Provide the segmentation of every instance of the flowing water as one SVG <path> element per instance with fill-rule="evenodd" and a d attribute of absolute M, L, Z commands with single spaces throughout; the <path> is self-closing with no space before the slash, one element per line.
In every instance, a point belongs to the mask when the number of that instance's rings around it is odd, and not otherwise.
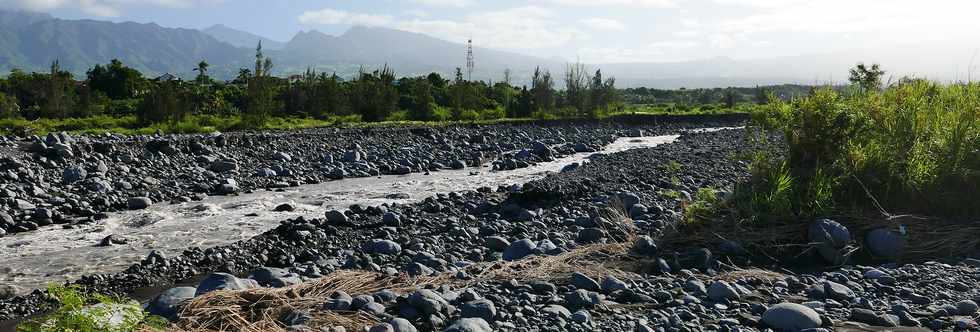
<path fill-rule="evenodd" d="M 332 208 L 341 209 L 353 204 L 378 205 L 385 203 L 411 203 L 439 193 L 472 190 L 485 186 L 521 184 L 543 177 L 550 172 L 558 172 L 566 165 L 586 162 L 592 153 L 579 153 L 518 170 L 490 172 L 487 167 L 433 172 L 429 175 L 417 174 L 346 179 L 273 191 L 263 190 L 237 196 L 212 196 L 202 201 L 177 204 L 156 204 L 145 210 L 111 213 L 109 218 L 93 224 L 64 229 L 56 226 L 33 232 L 22 233 L 0 238 L 0 284 L 13 285 L 24 293 L 49 283 L 75 279 L 86 274 L 118 272 L 141 260 L 153 249 L 167 255 L 177 255 L 187 248 L 195 246 L 204 248 L 226 244 L 252 237 L 277 226 L 281 220 L 302 216 L 309 218 L 321 217 L 326 210 Z M 644 148 L 673 142 L 679 135 L 619 139 L 604 148 L 602 153 L 612 153 L 635 148 Z M 129 239 L 128 244 L 106 247 L 95 246 L 110 233 Z M 291 212 L 272 212 L 275 207 L 287 202 L 296 208 Z"/>

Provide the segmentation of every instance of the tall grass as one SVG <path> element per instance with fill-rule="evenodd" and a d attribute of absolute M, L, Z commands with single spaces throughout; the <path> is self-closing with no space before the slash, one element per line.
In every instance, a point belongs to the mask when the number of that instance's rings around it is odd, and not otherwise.
<path fill-rule="evenodd" d="M 843 210 L 882 210 L 892 213 L 911 213 L 955 218 L 980 216 L 980 206 L 975 197 L 980 179 L 980 83 L 943 85 L 921 80 L 914 80 L 891 86 L 883 91 L 845 96 L 829 88 L 815 90 L 810 96 L 786 102 L 775 99 L 753 113 L 754 123 L 766 129 L 780 132 L 786 137 L 786 154 L 758 154 L 752 164 L 752 180 L 736 188 L 736 198 L 745 214 L 786 217 L 812 216 Z"/>

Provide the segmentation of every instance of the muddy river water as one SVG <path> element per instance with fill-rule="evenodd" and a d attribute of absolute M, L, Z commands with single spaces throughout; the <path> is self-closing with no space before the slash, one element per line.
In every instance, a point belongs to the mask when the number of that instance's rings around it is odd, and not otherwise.
<path fill-rule="evenodd" d="M 236 196 L 213 196 L 200 201 L 177 204 L 156 204 L 145 210 L 111 213 L 109 218 L 92 224 L 69 229 L 54 227 L 0 238 L 0 284 L 13 285 L 23 293 L 50 283 L 74 279 L 86 274 L 118 272 L 139 261 L 154 249 L 166 255 L 176 255 L 190 247 L 212 247 L 250 238 L 278 225 L 281 220 L 296 217 L 319 218 L 329 208 L 341 209 L 353 204 L 378 205 L 385 203 L 411 203 L 439 193 L 472 190 L 485 186 L 521 184 L 543 177 L 550 172 L 558 172 L 568 164 L 587 162 L 592 153 L 579 153 L 518 170 L 491 172 L 488 167 L 447 170 L 425 174 L 346 179 L 273 191 L 262 190 Z M 672 142 L 677 139 L 678 135 L 632 138 L 624 137 L 605 147 L 600 153 L 613 153 L 635 148 L 645 148 Z M 95 246 L 110 233 L 129 239 L 128 244 L 105 247 Z M 287 202 L 296 208 L 290 212 L 273 212 L 274 207 Z"/>

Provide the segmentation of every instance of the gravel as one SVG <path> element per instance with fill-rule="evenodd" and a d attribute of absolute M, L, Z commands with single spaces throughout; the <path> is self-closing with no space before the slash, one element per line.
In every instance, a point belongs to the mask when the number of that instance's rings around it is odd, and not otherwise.
<path fill-rule="evenodd" d="M 478 262 L 519 261 L 531 255 L 552 255 L 589 244 L 614 241 L 619 236 L 598 211 L 613 204 L 624 204 L 639 234 L 630 251 L 639 262 L 637 274 L 533 276 L 532 280 L 483 280 L 456 287 L 445 285 L 420 289 L 402 294 L 389 290 L 368 294 L 335 293 L 314 310 L 361 310 L 383 322 L 374 328 L 389 331 L 593 331 L 778 330 L 829 329 L 862 324 L 885 328 L 899 326 L 945 330 L 975 326 L 980 268 L 976 260 L 949 259 L 902 265 L 879 262 L 838 266 L 830 264 L 845 258 L 835 254 L 870 237 L 835 226 L 833 221 L 817 219 L 802 237 L 817 244 L 813 254 L 820 268 L 785 272 L 795 266 L 775 267 L 746 256 L 736 239 L 712 248 L 659 249 L 656 239 L 677 220 L 684 195 L 703 187 L 727 188 L 748 174 L 743 163 L 729 156 L 746 149 L 743 130 L 685 134 L 674 144 L 593 157 L 578 168 L 515 187 L 482 188 L 478 191 L 440 194 L 417 203 L 330 210 L 317 219 L 294 218 L 256 237 L 230 245 L 205 249 L 193 248 L 171 258 L 156 254 L 118 274 L 85 276 L 74 282 L 104 292 L 129 292 L 134 289 L 208 275 L 197 287 L 166 291 L 181 299 L 211 290 L 285 286 L 314 279 L 340 269 L 361 269 L 393 274 L 447 274 L 463 281 L 470 277 L 459 268 Z M 255 136 L 228 134 L 222 147 L 213 136 L 201 141 L 207 148 L 235 160 L 235 167 L 217 173 L 237 174 L 239 190 L 250 190 L 275 181 L 305 182 L 313 175 L 304 165 L 323 162 L 332 174 L 344 162 L 344 173 L 371 175 L 371 169 L 352 164 L 359 161 L 382 165 L 386 153 L 408 159 L 391 149 L 345 136 L 326 155 L 312 144 L 298 143 L 300 148 L 268 143 L 298 136 Z M 576 141 L 576 137 L 598 138 L 603 133 L 627 135 L 627 130 L 582 127 L 583 135 L 567 130 L 549 140 L 533 128 L 506 139 L 507 128 L 495 132 L 478 129 L 407 131 L 394 134 L 367 131 L 369 139 L 394 139 L 459 153 L 436 154 L 427 162 L 449 165 L 458 160 L 473 165 L 464 145 L 512 144 L 493 167 L 507 169 L 524 148 L 529 162 L 565 153 L 564 142 L 572 152 L 578 142 L 599 148 L 601 141 Z M 0 319 L 25 315 L 45 306 L 42 296 L 30 295 L 0 301 Z M 146 197 L 155 201 L 168 201 L 165 194 L 147 188 L 145 182 L 120 176 L 117 162 L 107 162 L 109 175 L 138 185 L 131 191 L 114 189 L 119 198 Z M 173 159 L 191 150 L 184 140 L 172 140 L 171 144 L 153 147 Z M 76 212 L 31 200 L 23 203 L 49 208 L 52 220 L 76 218 Z M 161 313 L 180 306 L 161 294 L 150 301 Z M 0 213 L 0 224 L 24 224 L 27 214 L 17 209 L 7 219 Z M 251 140 L 257 159 L 240 158 L 246 154 L 229 151 Z M 305 323 L 301 312 L 279 319 L 300 326 Z M 249 177 L 261 168 L 277 173 L 273 177 Z M 680 164 L 676 173 L 665 174 L 664 164 Z M 215 160 L 200 162 L 202 170 L 225 158 L 215 156 Z M 134 149 L 120 144 L 109 156 Z M 291 170 L 296 178 L 283 178 L 281 170 Z M 739 262 L 739 272 L 726 267 L 730 262 Z M 414 162 L 410 168 L 421 172 L 423 163 Z M 378 175 L 397 171 L 377 167 Z M 662 132 L 655 127 L 643 127 L 647 133 Z M 878 235 L 901 240 L 899 233 Z M 532 141 L 547 142 L 551 151 Z M 146 142 L 134 143 L 144 150 Z"/>

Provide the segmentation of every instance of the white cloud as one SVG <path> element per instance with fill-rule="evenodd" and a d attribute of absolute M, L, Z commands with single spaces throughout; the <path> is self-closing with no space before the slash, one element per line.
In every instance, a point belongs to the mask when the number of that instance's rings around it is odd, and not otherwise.
<path fill-rule="evenodd" d="M 414 3 L 432 7 L 454 7 L 459 8 L 471 6 L 475 3 L 473 0 L 410 0 Z"/>
<path fill-rule="evenodd" d="M 586 26 L 595 30 L 612 31 L 625 31 L 626 27 L 623 23 L 617 20 L 605 18 L 588 18 L 580 20 L 578 22 Z"/>
<path fill-rule="evenodd" d="M 422 18 L 427 18 L 431 16 L 427 11 L 419 9 L 411 9 L 405 11 L 404 14 L 405 15 L 413 17 Z"/>
<path fill-rule="evenodd" d="M 200 5 L 208 5 L 222 2 L 226 0 L 0 0 L 0 7 L 5 8 L 10 8 L 27 10 L 32 11 L 47 11 L 62 8 L 76 8 L 88 14 L 101 17 L 117 17 L 122 14 L 124 7 L 131 6 L 146 5 L 176 8 L 188 8 Z"/>
<path fill-rule="evenodd" d="M 397 20 L 390 16 L 353 13 L 341 10 L 327 9 L 306 12 L 299 16 L 299 21 L 304 24 L 365 24 L 382 26 L 429 35 L 454 42 L 464 42 L 468 39 L 473 39 L 475 44 L 481 47 L 513 49 L 534 49 L 561 46 L 573 40 L 584 40 L 588 38 L 588 34 L 576 28 L 561 24 L 556 19 L 556 14 L 548 9 L 535 6 L 524 6 L 494 11 L 481 11 L 466 15 L 457 20 L 415 18 L 406 20 Z"/>
<path fill-rule="evenodd" d="M 587 47 L 579 49 L 577 53 L 581 60 L 588 63 L 623 63 L 643 61 L 678 61 L 688 59 L 693 51 L 699 47 L 704 46 L 700 42 L 692 40 L 665 40 L 649 43 L 644 45 L 625 47 Z"/>
<path fill-rule="evenodd" d="M 847 33 L 877 31 L 889 32 L 883 38 L 912 39 L 923 35 L 910 35 L 900 32 L 908 32 L 916 34 L 934 34 L 938 31 L 954 30 L 966 28 L 979 29 L 980 25 L 974 16 L 980 9 L 980 1 L 941 0 L 927 1 L 911 0 L 870 0 L 866 1 L 834 0 L 811 1 L 795 0 L 714 0 L 719 3 L 752 7 L 755 12 L 747 16 L 722 20 L 719 28 L 724 31 L 746 34 L 772 31 L 783 32 L 830 33 Z"/>
<path fill-rule="evenodd" d="M 353 13 L 346 11 L 326 8 L 315 11 L 308 11 L 301 14 L 298 18 L 301 23 L 306 24 L 325 24 L 323 25 L 338 24 L 362 25 L 371 26 L 385 26 L 390 24 L 393 20 L 392 16 L 388 15 L 380 15 Z"/>
<path fill-rule="evenodd" d="M 673 0 L 543 0 L 549 3 L 566 6 L 597 7 L 621 6 L 628 7 L 656 7 L 661 8 L 676 7 L 677 3 Z"/>

